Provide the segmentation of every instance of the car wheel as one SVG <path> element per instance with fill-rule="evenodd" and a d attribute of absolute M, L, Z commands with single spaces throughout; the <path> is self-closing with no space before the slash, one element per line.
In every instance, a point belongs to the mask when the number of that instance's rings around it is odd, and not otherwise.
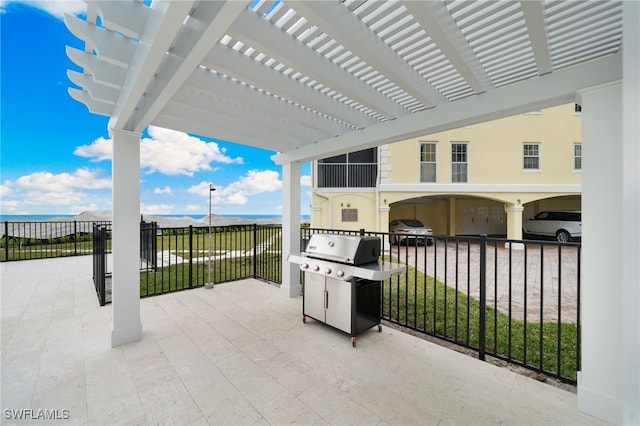
<path fill-rule="evenodd" d="M 571 236 L 570 235 L 567 231 L 563 230 L 559 230 L 556 234 L 556 238 L 558 242 L 568 242 L 571 240 Z"/>

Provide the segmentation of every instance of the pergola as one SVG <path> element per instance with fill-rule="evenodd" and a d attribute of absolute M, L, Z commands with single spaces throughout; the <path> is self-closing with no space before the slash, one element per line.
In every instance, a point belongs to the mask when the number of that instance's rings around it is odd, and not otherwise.
<path fill-rule="evenodd" d="M 85 43 L 85 51 L 67 48 L 67 55 L 83 70 L 67 72 L 75 87 L 68 92 L 93 113 L 111 117 L 108 128 L 113 139 L 113 346 L 141 339 L 138 276 L 140 134 L 149 124 L 276 151 L 273 160 L 283 168 L 283 257 L 299 251 L 300 163 L 574 101 L 583 107 L 582 370 L 577 378 L 580 409 L 617 424 L 640 422 L 640 290 L 640 176 L 639 109 L 640 3 L 633 1 L 387 1 L 365 0 L 325 1 L 153 1 L 149 6 L 137 0 L 89 2 L 86 20 L 67 15 L 65 22 L 69 30 Z M 300 293 L 298 267 L 283 262 L 283 295 L 290 297 Z"/>

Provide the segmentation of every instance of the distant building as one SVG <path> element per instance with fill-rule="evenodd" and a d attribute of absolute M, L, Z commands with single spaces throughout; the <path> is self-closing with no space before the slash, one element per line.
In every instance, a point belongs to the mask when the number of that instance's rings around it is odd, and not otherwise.
<path fill-rule="evenodd" d="M 565 105 L 393 143 L 376 148 L 315 161 L 313 165 L 313 191 L 310 222 L 313 227 L 344 229 L 364 229 L 387 232 L 390 219 L 415 218 L 431 226 L 436 234 L 459 235 L 503 235 L 516 240 L 522 237 L 522 220 L 542 210 L 581 210 L 581 114 L 579 105 Z"/>

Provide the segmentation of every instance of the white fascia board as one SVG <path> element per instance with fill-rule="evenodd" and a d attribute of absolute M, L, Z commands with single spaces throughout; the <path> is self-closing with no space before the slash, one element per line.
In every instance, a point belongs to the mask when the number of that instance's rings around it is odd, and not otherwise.
<path fill-rule="evenodd" d="M 395 142 L 505 117 L 575 101 L 575 93 L 581 89 L 621 79 L 621 54 L 619 53 L 511 85 L 491 90 L 484 93 L 441 105 L 437 107 L 341 136 L 310 144 L 298 149 L 274 155 L 272 159 L 277 165 L 293 161 L 307 161 L 375 147 L 383 144 Z"/>
<path fill-rule="evenodd" d="M 582 185 L 578 184 L 568 185 L 539 184 L 467 184 L 463 183 L 449 184 L 420 183 L 412 184 L 396 184 L 389 183 L 379 185 L 378 190 L 388 192 L 402 192 L 455 193 L 569 193 L 580 194 L 582 191 Z"/>
<path fill-rule="evenodd" d="M 319 195 L 334 193 L 355 193 L 353 194 L 362 193 L 376 193 L 376 187 L 370 188 L 320 188 L 318 187 L 313 191 Z"/>
<path fill-rule="evenodd" d="M 424 2 L 410 1 L 404 1 L 403 4 L 438 47 L 473 90 L 478 94 L 494 87 L 488 75 L 480 63 L 454 20 L 443 2 L 429 1 Z"/>
<path fill-rule="evenodd" d="M 219 44 L 212 49 L 203 62 L 205 66 L 243 81 L 316 111 L 329 117 L 335 117 L 358 128 L 362 128 L 379 122 L 376 119 L 323 94 L 317 90 L 305 84 L 291 78 L 272 68 L 226 46 Z M 323 130 L 332 135 L 341 134 L 352 129 L 342 123 L 332 120 L 326 120 L 317 125 L 319 130 Z"/>
<path fill-rule="evenodd" d="M 176 42 L 176 52 L 183 54 L 177 67 L 167 67 L 160 71 L 160 75 L 150 92 L 145 93 L 145 99 L 151 102 L 140 110 L 140 115 L 136 114 L 136 121 L 134 125 L 137 131 L 142 131 L 151 120 L 155 117 L 190 76 L 213 46 L 225 35 L 228 27 L 247 6 L 250 2 L 237 0 L 229 2 L 200 2 L 198 7 L 206 10 L 202 14 L 207 16 L 206 25 L 201 32 L 195 34 L 191 33 Z M 171 2 L 173 4 L 182 2 Z"/>
<path fill-rule="evenodd" d="M 250 10 L 246 10 L 229 29 L 229 35 L 262 53 L 282 63 L 367 107 L 390 118 L 395 118 L 407 115 L 408 111 L 392 100 L 336 64 L 328 60 L 318 53 L 273 24 Z"/>
<path fill-rule="evenodd" d="M 445 102 L 444 97 L 399 56 L 364 23 L 339 2 L 290 1 L 286 3 L 307 19 L 310 23 L 314 24 L 343 46 L 382 74 L 428 108 Z"/>

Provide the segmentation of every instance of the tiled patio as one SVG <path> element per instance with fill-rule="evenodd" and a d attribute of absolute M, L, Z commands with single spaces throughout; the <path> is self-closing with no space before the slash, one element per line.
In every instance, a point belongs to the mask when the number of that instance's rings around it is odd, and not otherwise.
<path fill-rule="evenodd" d="M 387 327 L 379 334 L 373 330 L 360 337 L 356 350 L 347 336 L 314 322 L 301 322 L 301 298 L 284 299 L 276 287 L 252 279 L 219 285 L 213 290 L 198 289 L 141 300 L 144 340 L 112 349 L 110 345 L 110 306 L 99 307 L 91 279 L 91 256 L 73 258 L 5 263 L 0 264 L 2 291 L 2 424 L 39 424 L 43 420 L 13 420 L 14 410 L 33 409 L 27 415 L 38 416 L 40 408 L 69 419 L 50 422 L 95 425 L 127 424 L 228 425 L 261 424 L 423 424 L 597 424 L 602 423 L 577 411 L 575 395 Z"/>

